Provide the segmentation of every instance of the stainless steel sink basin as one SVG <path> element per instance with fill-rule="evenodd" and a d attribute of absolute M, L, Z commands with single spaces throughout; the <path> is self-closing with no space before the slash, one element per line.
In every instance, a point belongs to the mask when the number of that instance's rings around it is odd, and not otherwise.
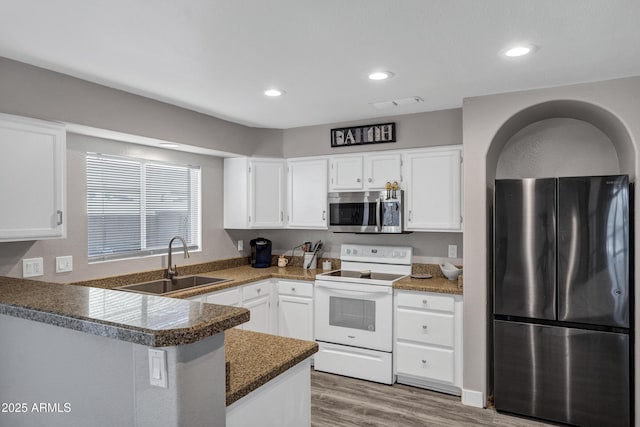
<path fill-rule="evenodd" d="M 229 279 L 201 276 L 186 276 L 182 277 L 175 277 L 172 279 L 164 279 L 140 283 L 117 287 L 116 289 L 127 291 L 149 294 L 160 295 L 165 295 L 189 289 L 221 283 L 231 280 Z"/>

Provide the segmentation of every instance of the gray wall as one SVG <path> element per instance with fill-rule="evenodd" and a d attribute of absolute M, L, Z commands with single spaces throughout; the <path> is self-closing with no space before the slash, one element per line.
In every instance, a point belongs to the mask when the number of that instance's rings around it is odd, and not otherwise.
<path fill-rule="evenodd" d="M 269 139 L 258 129 L 248 127 L 182 108 L 51 71 L 0 57 L 0 112 L 48 120 L 55 120 L 146 137 L 175 142 L 244 155 L 253 155 L 258 142 Z M 260 144 L 260 154 L 278 155 L 282 152 L 279 143 Z M 268 129 L 267 134 L 275 132 Z M 279 135 L 275 131 L 276 141 Z"/>
<path fill-rule="evenodd" d="M 492 180 L 496 173 L 497 163 L 505 141 L 500 141 L 498 137 L 520 112 L 531 111 L 535 116 L 535 106 L 543 106 L 552 114 L 554 107 L 558 107 L 558 117 L 592 116 L 593 120 L 588 120 L 608 135 L 616 148 L 621 172 L 630 174 L 633 181 L 638 174 L 640 164 L 638 155 L 640 146 L 640 76 L 603 82 L 567 86 L 465 99 L 463 110 L 464 132 L 464 204 L 466 215 L 464 238 L 465 250 L 464 336 L 463 401 L 485 401 L 489 387 L 489 333 L 491 286 L 490 254 L 491 244 L 491 214 Z M 640 403 L 640 370 L 637 365 L 640 347 L 636 340 L 635 398 L 637 407 Z M 637 266 L 640 259 L 638 227 L 635 227 L 635 262 Z M 575 116 L 565 115 L 567 105 L 574 108 Z M 635 293 L 635 307 L 640 306 L 640 293 Z M 636 316 L 636 328 L 640 327 L 640 317 Z M 636 196 L 636 212 L 640 205 Z M 637 268 L 635 281 L 639 282 Z"/>
<path fill-rule="evenodd" d="M 183 143 L 205 148 L 244 155 L 292 157 L 458 144 L 462 142 L 462 111 L 457 109 L 345 123 L 340 123 L 283 130 L 250 128 L 142 97 L 0 57 L 0 112 L 50 120 L 56 120 L 128 134 Z M 462 258 L 462 233 L 414 233 L 409 235 L 388 237 L 378 236 L 338 235 L 326 231 L 272 230 L 267 232 L 222 230 L 222 160 L 214 157 L 193 155 L 139 145 L 107 141 L 97 138 L 70 134 L 68 138 L 67 162 L 68 192 L 68 239 L 31 242 L 0 243 L 0 275 L 21 277 L 21 258 L 44 257 L 45 276 L 40 279 L 57 282 L 75 281 L 166 267 L 165 257 L 153 257 L 87 265 L 86 182 L 84 160 L 84 152 L 91 151 L 203 165 L 203 252 L 193 254 L 189 260 L 176 259 L 178 265 L 248 255 L 248 240 L 261 234 L 268 235 L 274 242 L 277 250 L 282 250 L 306 240 L 324 240 L 331 255 L 337 256 L 337 249 L 342 242 L 376 243 L 385 241 L 412 245 L 416 251 L 417 261 L 446 258 L 448 244 L 458 244 L 458 257 Z M 395 121 L 397 125 L 397 142 L 367 146 L 329 148 L 329 130 L 335 127 L 388 121 Z M 74 255 L 74 272 L 55 274 L 55 256 Z M 245 240 L 246 250 L 241 254 L 235 249 L 238 238 Z"/>
<path fill-rule="evenodd" d="M 87 264 L 86 169 L 85 153 L 89 151 L 183 164 L 200 165 L 202 174 L 202 251 L 191 253 L 191 257 L 186 260 L 180 255 L 174 256 L 173 260 L 178 266 L 240 256 L 234 243 L 222 228 L 223 216 L 222 198 L 223 162 L 221 158 L 180 152 L 68 133 L 67 142 L 67 217 L 69 222 L 67 239 L 61 239 L 21 242 L 0 243 L 0 275 L 14 277 L 22 277 L 21 258 L 43 257 L 45 274 L 41 279 L 54 282 L 69 282 L 163 268 L 166 268 L 166 256 L 154 256 L 134 259 Z M 55 256 L 72 255 L 74 272 L 55 274 Z"/>
<path fill-rule="evenodd" d="M 556 118 L 539 121 L 525 127 L 510 138 L 501 151 L 496 170 L 496 179 L 513 178 L 549 177 L 614 174 L 620 173 L 620 169 L 616 150 L 609 138 L 600 130 L 591 124 L 580 120 L 565 118 Z"/>
<path fill-rule="evenodd" d="M 346 154 L 355 152 L 385 150 L 415 148 L 445 145 L 454 145 L 462 143 L 462 109 L 451 109 L 439 111 L 396 116 L 365 120 L 286 129 L 283 134 L 283 153 L 285 158 L 317 155 L 340 154 Z M 353 126 L 389 122 L 396 122 L 397 142 L 355 146 L 330 147 L 330 128 Z"/>

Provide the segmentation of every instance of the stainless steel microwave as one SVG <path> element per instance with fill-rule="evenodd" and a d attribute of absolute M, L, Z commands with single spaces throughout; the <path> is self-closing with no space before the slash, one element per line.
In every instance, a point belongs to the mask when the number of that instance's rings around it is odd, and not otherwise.
<path fill-rule="evenodd" d="M 381 191 L 371 192 L 336 192 L 328 194 L 329 230 L 335 232 L 372 233 L 403 233 L 403 203 L 404 195 L 402 189 L 394 192 Z"/>

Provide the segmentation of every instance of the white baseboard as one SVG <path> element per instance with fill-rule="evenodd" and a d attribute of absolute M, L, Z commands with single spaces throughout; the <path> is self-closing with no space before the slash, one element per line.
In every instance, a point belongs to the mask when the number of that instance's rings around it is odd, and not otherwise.
<path fill-rule="evenodd" d="M 476 391 L 470 390 L 462 389 L 462 404 L 469 406 L 480 408 L 486 408 L 483 392 Z"/>

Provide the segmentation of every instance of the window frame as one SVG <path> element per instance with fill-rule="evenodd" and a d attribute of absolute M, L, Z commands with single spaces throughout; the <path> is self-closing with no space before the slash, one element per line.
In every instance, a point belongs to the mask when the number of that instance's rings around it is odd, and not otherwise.
<path fill-rule="evenodd" d="M 85 194 L 87 198 L 86 208 L 87 216 L 87 259 L 89 264 L 132 259 L 139 259 L 167 254 L 169 239 L 164 247 L 147 248 L 147 238 L 146 227 L 147 223 L 146 208 L 150 201 L 146 197 L 146 166 L 151 165 L 163 167 L 181 168 L 192 171 L 196 171 L 196 177 L 189 178 L 189 186 L 197 185 L 197 194 L 195 194 L 195 202 L 192 198 L 194 190 L 189 190 L 190 194 L 189 203 L 190 201 L 189 215 L 194 223 L 191 227 L 195 230 L 195 241 L 188 242 L 188 248 L 190 252 L 202 252 L 202 238 L 203 234 L 202 221 L 202 167 L 198 165 L 153 160 L 137 157 L 106 154 L 88 151 L 85 156 L 85 167 L 86 189 Z M 139 242 L 142 249 L 95 255 L 90 255 L 89 250 L 90 246 L 89 215 L 89 158 L 97 158 L 112 159 L 118 161 L 132 162 L 138 165 L 140 173 L 139 179 L 140 197 L 139 215 L 140 225 L 140 231 Z M 197 212 L 193 212 L 191 208 L 195 203 Z M 182 248 L 175 247 L 172 252 Z"/>

